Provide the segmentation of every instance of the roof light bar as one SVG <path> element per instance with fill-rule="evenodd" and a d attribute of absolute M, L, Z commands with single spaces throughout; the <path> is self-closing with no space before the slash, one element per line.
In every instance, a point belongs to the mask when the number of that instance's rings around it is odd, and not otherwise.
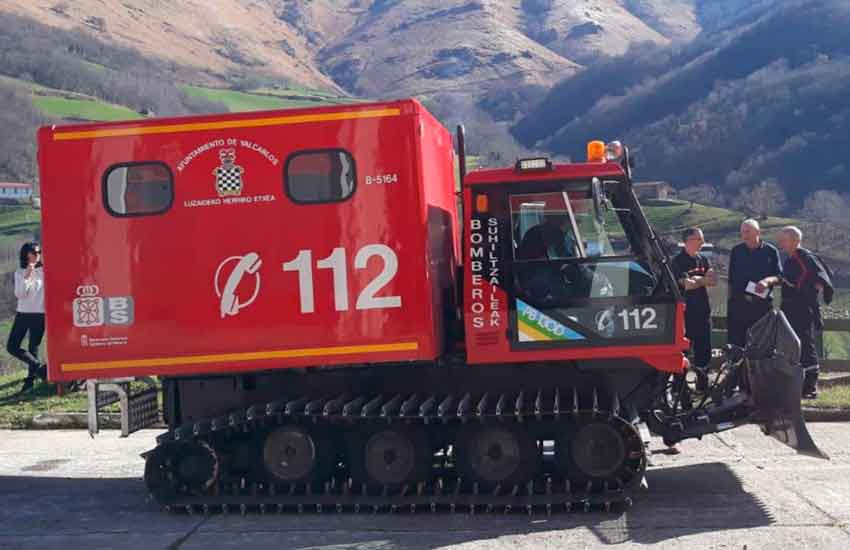
<path fill-rule="evenodd" d="M 534 158 L 519 159 L 516 163 L 515 170 L 520 172 L 546 170 L 552 170 L 553 168 L 552 162 L 548 158 L 542 157 Z"/>

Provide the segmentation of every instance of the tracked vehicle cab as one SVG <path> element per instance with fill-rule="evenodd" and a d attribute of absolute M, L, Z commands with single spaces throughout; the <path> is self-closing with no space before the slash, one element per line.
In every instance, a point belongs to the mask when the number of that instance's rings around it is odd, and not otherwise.
<path fill-rule="evenodd" d="M 497 362 L 522 360 L 551 361 L 594 358 L 594 348 L 604 347 L 608 358 L 616 345 L 621 357 L 631 356 L 667 372 L 682 370 L 682 351 L 688 344 L 683 340 L 681 311 L 677 305 L 678 290 L 662 251 L 631 189 L 629 151 L 618 143 L 590 142 L 586 163 L 556 165 L 544 158 L 520 159 L 512 169 L 477 171 L 464 176 L 466 224 L 466 310 L 467 348 L 471 362 Z"/>

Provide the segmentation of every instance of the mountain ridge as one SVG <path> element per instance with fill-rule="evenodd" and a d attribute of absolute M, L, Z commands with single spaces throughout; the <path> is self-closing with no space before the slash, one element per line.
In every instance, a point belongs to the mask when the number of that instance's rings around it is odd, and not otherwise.
<path fill-rule="evenodd" d="M 832 152 L 850 147 L 850 106 L 846 100 L 850 85 L 850 5 L 836 0 L 802 0 L 788 3 L 732 31 L 709 34 L 678 48 L 650 47 L 633 49 L 631 55 L 594 66 L 574 78 L 565 80 L 511 129 L 515 137 L 527 147 L 535 147 L 573 158 L 580 158 L 587 135 L 626 139 L 638 154 L 641 173 L 649 179 L 667 179 L 683 187 L 710 183 L 729 193 L 766 181 L 777 181 L 795 205 L 814 189 L 845 190 L 850 176 L 850 165 Z M 575 97 L 587 99 L 560 111 L 551 108 Z"/>
<path fill-rule="evenodd" d="M 487 164 L 534 152 L 579 159 L 588 138 L 626 139 L 634 146 L 642 177 L 669 180 L 680 186 L 711 184 L 727 190 L 775 179 L 799 202 L 807 184 L 805 156 L 821 159 L 831 140 L 843 145 L 850 118 L 841 100 L 849 87 L 843 75 L 850 62 L 849 19 L 831 15 L 840 0 L 535 0 L 445 0 L 437 4 L 416 0 L 196 0 L 119 2 L 100 0 L 0 0 L 0 15 L 25 17 L 44 28 L 72 34 L 13 64 L 0 65 L 0 74 L 89 95 L 141 112 L 162 115 L 223 110 L 215 92 L 189 93 L 194 85 L 244 91 L 302 86 L 335 95 L 380 99 L 416 96 L 449 127 L 465 122 L 469 131 L 468 146 Z M 850 166 L 823 158 L 823 169 L 814 173 L 818 188 L 840 189 Z M 831 83 L 835 90 L 814 90 L 809 78 Z M 6 40 L 3 47 L 15 49 L 14 41 Z M 233 104 L 262 104 L 234 99 Z"/>
<path fill-rule="evenodd" d="M 698 0 L 581 0 L 569 4 L 543 0 L 445 0 L 438 5 L 418 0 L 208 0 L 202 3 L 195 0 L 115 2 L 95 0 L 2 0 L 0 11 L 29 17 L 61 29 L 80 28 L 101 39 L 208 73 L 209 83 L 224 83 L 229 73 L 247 70 L 288 79 L 310 87 L 374 96 L 424 93 L 443 83 L 454 89 L 483 79 L 474 75 L 489 71 L 493 80 L 512 75 L 525 83 L 550 85 L 601 56 L 624 54 L 630 44 L 648 41 L 661 44 L 694 37 L 699 31 Z M 467 55 L 454 58 L 467 72 L 456 75 L 439 63 L 453 60 L 445 51 L 461 48 L 485 61 L 472 67 Z M 367 62 L 377 55 L 382 63 Z"/>

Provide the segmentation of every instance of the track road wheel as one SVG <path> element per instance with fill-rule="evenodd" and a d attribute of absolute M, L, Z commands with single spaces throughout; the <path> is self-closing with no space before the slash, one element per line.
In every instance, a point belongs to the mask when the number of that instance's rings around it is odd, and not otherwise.
<path fill-rule="evenodd" d="M 166 501 L 174 497 L 181 489 L 193 494 L 204 494 L 219 478 L 219 460 L 217 454 L 210 445 L 203 441 L 192 442 L 177 442 L 163 445 L 153 450 L 147 457 L 144 478 L 149 491 L 161 502 Z"/>
<path fill-rule="evenodd" d="M 172 460 L 171 444 L 165 444 L 157 447 L 144 455 L 146 460 L 145 464 L 144 479 L 147 489 L 156 500 L 161 504 L 169 504 L 176 497 L 178 488 L 176 479 L 171 469 L 171 458 Z"/>
<path fill-rule="evenodd" d="M 534 478 L 541 465 L 540 453 L 535 439 L 517 426 L 479 426 L 460 431 L 455 445 L 457 466 L 464 478 L 480 484 L 487 488 L 501 484 L 505 487 L 524 483 Z"/>
<path fill-rule="evenodd" d="M 349 442 L 349 453 L 352 476 L 355 480 L 366 483 L 372 486 L 388 487 L 399 487 L 406 484 L 428 479 L 431 471 L 433 451 L 426 435 L 420 430 L 401 427 L 387 427 L 368 432 L 364 436 L 351 438 Z"/>
<path fill-rule="evenodd" d="M 275 480 L 285 483 L 293 483 L 321 481 L 329 476 L 333 467 L 335 455 L 329 440 L 323 433 L 300 426 L 281 426 L 269 432 L 264 440 L 262 453 L 264 468 Z"/>
<path fill-rule="evenodd" d="M 556 459 L 560 472 L 578 487 L 586 487 L 589 482 L 597 490 L 604 489 L 606 482 L 613 487 L 627 487 L 640 480 L 645 469 L 645 457 L 642 439 L 636 429 L 630 423 L 618 418 L 612 418 L 605 420 L 586 419 L 556 440 Z"/>

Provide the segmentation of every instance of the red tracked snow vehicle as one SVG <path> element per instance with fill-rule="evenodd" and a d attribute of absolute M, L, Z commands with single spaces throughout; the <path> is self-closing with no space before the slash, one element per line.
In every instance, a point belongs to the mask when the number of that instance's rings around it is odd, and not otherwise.
<path fill-rule="evenodd" d="M 415 100 L 333 107 L 42 128 L 39 135 L 44 241 L 52 268 L 45 273 L 51 380 L 88 379 L 91 428 L 112 390 L 121 396 L 125 434 L 157 419 L 157 389 L 131 393 L 130 379 L 159 376 L 166 431 L 146 457 L 145 483 L 161 504 L 182 509 L 441 509 L 589 507 L 625 501 L 644 476 L 646 460 L 640 421 L 671 443 L 753 422 L 802 452 L 819 455 L 800 418 L 797 371 L 753 377 L 740 377 L 751 390 L 735 390 L 723 370 L 708 395 L 692 396 L 685 379 L 683 305 L 663 252 L 631 189 L 629 150 L 619 144 L 590 143 L 588 162 L 556 165 L 545 159 L 524 159 L 509 168 L 462 173 L 463 221 L 459 220 L 454 165 L 465 166 L 462 130 L 457 135 L 459 160 L 449 132 Z M 792 388 L 782 399 L 758 398 L 766 383 Z"/>

